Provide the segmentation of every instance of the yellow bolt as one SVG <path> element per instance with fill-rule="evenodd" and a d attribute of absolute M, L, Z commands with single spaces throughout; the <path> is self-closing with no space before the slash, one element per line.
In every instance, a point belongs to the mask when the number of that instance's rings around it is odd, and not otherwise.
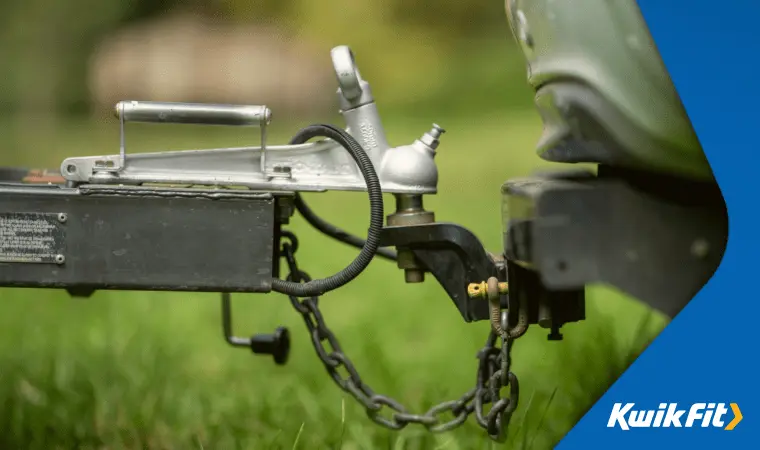
<path fill-rule="evenodd" d="M 475 298 L 480 297 L 487 298 L 487 284 L 485 281 L 480 283 L 472 283 L 468 285 L 468 294 L 471 298 Z M 498 285 L 500 294 L 508 294 L 508 282 L 499 282 Z"/>
<path fill-rule="evenodd" d="M 480 283 L 472 283 L 468 285 L 468 294 L 471 298 L 484 297 L 487 295 L 486 290 L 486 282 Z"/>

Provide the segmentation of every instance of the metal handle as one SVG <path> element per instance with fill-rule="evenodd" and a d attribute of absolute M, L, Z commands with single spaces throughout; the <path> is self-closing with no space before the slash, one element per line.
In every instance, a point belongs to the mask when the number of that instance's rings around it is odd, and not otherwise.
<path fill-rule="evenodd" d="M 170 123 L 181 124 L 219 125 L 240 126 L 259 126 L 261 130 L 261 141 L 260 160 L 261 172 L 267 177 L 266 162 L 266 127 L 271 121 L 272 114 L 270 109 L 262 105 L 235 105 L 165 102 L 133 101 L 121 101 L 116 104 L 114 111 L 120 122 L 120 150 L 118 163 L 113 165 L 113 161 L 103 161 L 103 168 L 113 172 L 122 171 L 126 165 L 126 149 L 124 127 L 126 122 Z"/>
<path fill-rule="evenodd" d="M 121 101 L 115 105 L 115 116 L 125 122 L 139 122 L 216 125 L 245 126 L 267 126 L 271 120 L 271 110 L 264 105 L 233 105 L 163 102 Z"/>

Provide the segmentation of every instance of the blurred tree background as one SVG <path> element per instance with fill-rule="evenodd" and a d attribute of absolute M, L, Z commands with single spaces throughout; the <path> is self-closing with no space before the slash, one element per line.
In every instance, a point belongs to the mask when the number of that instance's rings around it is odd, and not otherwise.
<path fill-rule="evenodd" d="M 273 24 L 294 41 L 309 42 L 326 52 L 335 45 L 349 44 L 358 56 L 362 70 L 370 75 L 373 87 L 388 108 L 405 108 L 414 105 L 416 110 L 446 107 L 467 110 L 480 109 L 485 105 L 523 107 L 529 105 L 530 99 L 524 85 L 524 70 L 508 30 L 501 0 L 442 0 L 433 2 L 421 0 L 347 1 L 343 0 L 162 0 L 4 0 L 0 5 L 0 46 L 3 50 L 3 62 L 0 67 L 0 114 L 87 114 L 91 108 L 87 71 L 90 57 L 100 41 L 121 28 L 178 11 L 208 18 L 218 25 L 245 23 L 266 26 Z M 452 94 L 466 84 L 488 85 L 491 89 L 478 89 L 482 97 Z"/>

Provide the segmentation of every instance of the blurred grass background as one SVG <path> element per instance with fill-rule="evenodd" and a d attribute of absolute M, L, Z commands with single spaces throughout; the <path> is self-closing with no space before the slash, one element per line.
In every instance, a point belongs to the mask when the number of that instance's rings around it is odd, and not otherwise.
<path fill-rule="evenodd" d="M 133 52 L 119 60 L 150 93 L 138 100 L 174 100 L 166 94 L 177 73 L 204 69 L 210 78 L 237 70 L 229 64 L 256 52 L 244 47 L 220 63 L 209 51 L 174 72 L 159 70 L 174 63 L 176 41 L 161 38 L 162 20 L 175 16 L 201 18 L 216 32 L 215 45 L 228 50 L 225 30 L 236 29 L 251 37 L 270 36 L 299 47 L 291 70 L 281 49 L 270 55 L 260 51 L 241 78 L 226 78 L 219 91 L 174 90 L 181 100 L 238 98 L 243 102 L 274 104 L 275 117 L 269 142 L 284 142 L 302 126 L 319 121 L 340 124 L 328 51 L 335 45 L 351 45 L 364 78 L 371 83 L 391 145 L 410 143 L 437 122 L 447 129 L 437 156 L 441 176 L 438 195 L 425 201 L 438 220 L 456 222 L 471 229 L 494 252 L 501 247 L 499 200 L 501 182 L 545 166 L 532 152 L 540 131 L 522 60 L 508 30 L 501 1 L 266 0 L 154 1 L 146 0 L 6 0 L 0 4 L 0 149 L 0 164 L 56 168 L 63 157 L 117 153 L 119 124 L 101 114 L 107 102 L 99 92 L 105 89 L 121 96 L 138 91 L 126 81 L 110 84 L 114 77 L 97 75 L 98 57 L 113 66 L 118 58 L 102 48 L 126 29 L 137 35 L 150 24 L 159 56 L 150 61 Z M 288 366 L 276 368 L 270 360 L 227 347 L 222 339 L 218 297 L 205 294 L 99 292 L 90 299 L 69 299 L 65 293 L 40 290 L 1 289 L 0 298 L 0 448 L 181 448 L 230 449 L 234 448 L 449 449 L 494 448 L 473 420 L 455 432 L 434 436 L 412 427 L 397 433 L 382 430 L 334 386 L 317 359 L 300 318 L 282 295 L 234 296 L 236 333 L 271 332 L 278 324 L 290 327 L 294 344 Z M 477 350 L 484 344 L 488 323 L 464 324 L 442 289 L 432 279 L 421 285 L 407 285 L 394 265 L 378 259 L 354 282 L 322 299 L 325 317 L 368 384 L 417 411 L 459 396 L 474 384 Z M 521 404 L 513 419 L 507 448 L 552 448 L 666 323 L 631 299 L 601 286 L 588 289 L 588 321 L 564 327 L 565 342 L 547 342 L 545 330 L 533 329 L 515 345 L 514 369 L 522 384 Z M 129 125 L 129 152 L 239 145 L 255 138 L 246 129 Z M 353 259 L 355 251 L 318 234 L 296 216 L 291 227 L 301 239 L 300 265 L 315 278 L 332 274 Z M 361 236 L 366 228 L 368 209 L 364 195 L 331 192 L 306 196 L 321 216 Z M 260 67 L 275 65 L 282 84 L 255 90 Z M 207 36 L 192 26 L 183 30 L 181 42 Z M 300 86 L 285 77 L 289 71 L 307 73 Z M 238 88 L 245 83 L 254 83 L 247 92 Z"/>

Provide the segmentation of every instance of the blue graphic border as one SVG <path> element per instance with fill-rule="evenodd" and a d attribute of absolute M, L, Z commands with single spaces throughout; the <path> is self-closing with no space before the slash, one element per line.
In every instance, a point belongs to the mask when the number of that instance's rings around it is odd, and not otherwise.
<path fill-rule="evenodd" d="M 707 156 L 727 204 L 729 219 L 729 241 L 722 263 L 712 279 L 560 444 L 558 448 L 711 448 L 760 448 L 755 436 L 758 429 L 758 387 L 756 343 L 760 337 L 756 323 L 760 315 L 760 304 L 755 289 L 758 273 L 755 263 L 760 253 L 760 198 L 759 194 L 760 148 L 756 135 L 760 127 L 760 72 L 760 0 L 734 0 L 719 2 L 703 0 L 639 0 L 639 6 Z M 626 431 L 606 427 L 614 402 L 634 402 L 647 409 L 656 408 L 659 403 L 676 402 L 687 407 L 696 402 L 735 402 L 740 406 L 744 419 L 733 431 L 710 428 L 654 428 Z"/>

